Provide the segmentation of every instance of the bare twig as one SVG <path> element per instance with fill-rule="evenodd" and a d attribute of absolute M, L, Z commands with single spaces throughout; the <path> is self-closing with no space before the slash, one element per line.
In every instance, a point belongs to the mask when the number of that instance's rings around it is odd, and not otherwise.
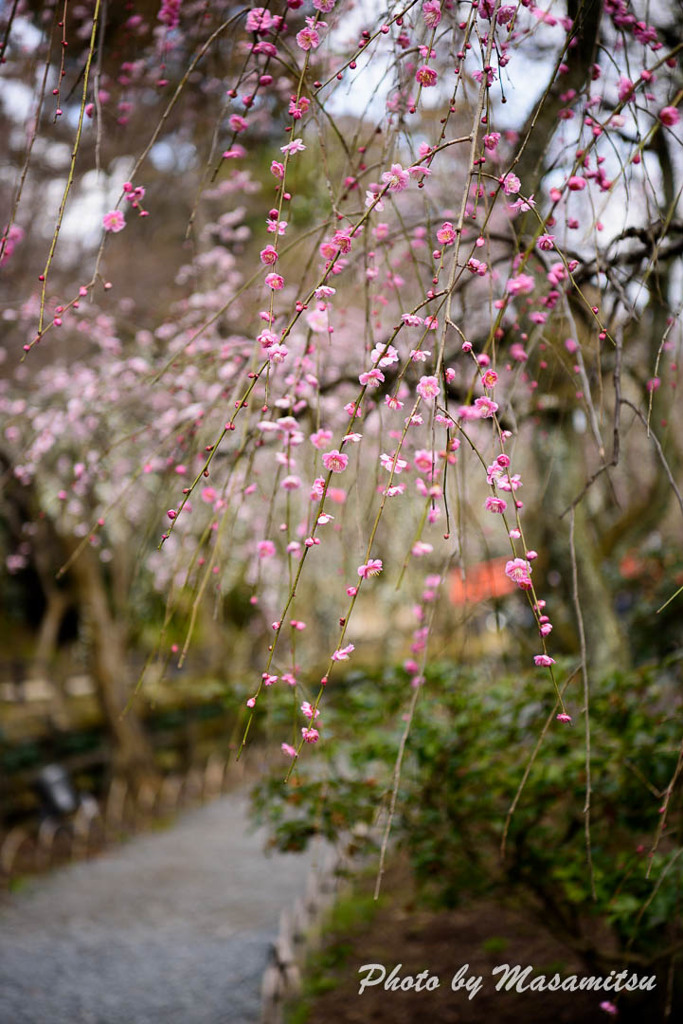
<path fill-rule="evenodd" d="M 570 515 L 570 535 L 569 539 L 572 574 L 573 601 L 576 615 L 580 646 L 581 668 L 584 696 L 585 761 L 586 785 L 584 811 L 584 821 L 587 862 L 593 901 L 597 900 L 594 871 L 591 848 L 590 816 L 591 808 L 591 745 L 589 703 L 590 690 L 587 663 L 587 653 L 585 632 L 578 587 L 578 572 L 575 543 L 575 511 L 572 507 Z"/>

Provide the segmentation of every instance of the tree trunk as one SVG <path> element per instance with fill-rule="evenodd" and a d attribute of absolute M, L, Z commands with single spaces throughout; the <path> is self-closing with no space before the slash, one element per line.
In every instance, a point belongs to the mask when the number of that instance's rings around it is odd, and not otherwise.
<path fill-rule="evenodd" d="M 112 616 L 100 563 L 92 549 L 87 546 L 75 559 L 69 571 L 74 583 L 80 608 L 90 632 L 91 667 L 105 719 L 115 743 L 114 758 L 114 770 L 136 783 L 145 778 L 156 774 L 152 749 L 134 706 L 126 709 L 130 695 L 130 690 L 125 646 L 119 625 Z"/>
<path fill-rule="evenodd" d="M 67 594 L 55 588 L 44 588 L 46 603 L 46 608 L 41 621 L 38 638 L 33 658 L 33 675 L 38 676 L 43 674 L 49 667 L 55 655 L 60 627 L 69 604 L 69 598 Z"/>
<path fill-rule="evenodd" d="M 629 647 L 616 613 L 613 595 L 605 578 L 599 532 L 584 502 L 575 509 L 574 547 L 576 558 L 579 597 L 585 634 L 589 669 L 598 677 L 616 669 L 627 667 L 630 659 Z M 554 426 L 550 474 L 548 446 L 538 431 L 534 447 L 539 479 L 548 476 L 542 524 L 545 533 L 544 544 L 552 562 L 561 574 L 564 599 L 568 607 L 573 608 L 572 591 L 572 569 L 569 553 L 569 516 L 559 517 L 580 492 L 585 480 L 580 463 L 576 458 L 578 440 L 569 422 Z M 575 622 L 575 642 L 578 650 L 578 629 Z"/>
<path fill-rule="evenodd" d="M 575 44 L 566 52 L 564 62 L 568 68 L 567 72 L 554 81 L 541 103 L 531 114 L 520 134 L 526 143 L 520 159 L 515 166 L 515 171 L 522 181 L 524 194 L 528 195 L 536 190 L 546 169 L 545 165 L 548 145 L 558 121 L 559 112 L 567 104 L 560 97 L 571 89 L 581 93 L 590 77 L 590 69 L 595 60 L 603 4 L 601 0 L 568 0 L 568 16 L 573 19 Z M 533 223 L 533 218 L 528 218 L 528 224 Z"/>

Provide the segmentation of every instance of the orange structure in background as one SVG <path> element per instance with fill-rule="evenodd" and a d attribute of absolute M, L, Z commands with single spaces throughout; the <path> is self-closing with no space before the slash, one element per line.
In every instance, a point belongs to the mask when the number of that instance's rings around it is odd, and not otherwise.
<path fill-rule="evenodd" d="M 505 575 L 505 566 L 508 560 L 505 556 L 476 564 L 466 569 L 466 578 L 463 580 L 459 569 L 451 573 L 449 593 L 451 604 L 458 606 L 474 603 L 493 598 L 499 598 L 518 590 L 517 585 Z"/>

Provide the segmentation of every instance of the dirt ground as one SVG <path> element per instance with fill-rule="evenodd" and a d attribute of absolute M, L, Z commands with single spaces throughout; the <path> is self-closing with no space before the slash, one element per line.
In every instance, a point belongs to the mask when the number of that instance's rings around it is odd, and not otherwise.
<path fill-rule="evenodd" d="M 384 901 L 368 925 L 331 936 L 325 943 L 331 957 L 323 956 L 323 967 L 319 969 L 318 994 L 308 1002 L 308 1011 L 292 1019 L 313 1024 L 476 1024 L 605 1024 L 610 1020 L 652 1022 L 659 1020 L 652 996 L 635 1006 L 634 997 L 600 992 L 496 991 L 502 975 L 493 971 L 501 965 L 533 966 L 526 983 L 536 974 L 585 977 L 591 973 L 572 951 L 554 937 L 531 913 L 481 902 L 438 913 L 419 908 L 405 871 L 394 869 L 387 877 Z M 387 991 L 384 987 L 396 965 L 402 965 L 397 976 L 402 979 L 427 971 L 423 986 L 436 976 L 440 986 L 420 991 Z M 359 993 L 360 982 L 371 974 L 359 968 L 372 964 L 386 967 L 385 979 Z M 481 977 L 480 989 L 470 998 L 471 989 L 452 990 L 452 979 L 457 976 L 473 985 Z M 599 1007 L 605 999 L 619 1004 L 617 1018 Z M 665 979 L 658 979 L 660 993 Z"/>

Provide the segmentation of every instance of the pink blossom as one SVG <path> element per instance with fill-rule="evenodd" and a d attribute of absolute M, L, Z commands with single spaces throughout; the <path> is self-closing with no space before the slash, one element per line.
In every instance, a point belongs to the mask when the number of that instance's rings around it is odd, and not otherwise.
<path fill-rule="evenodd" d="M 506 195 L 511 195 L 516 194 L 520 191 L 521 185 L 520 179 L 514 174 L 510 172 L 501 179 L 500 182 Z"/>
<path fill-rule="evenodd" d="M 276 46 L 273 43 L 261 40 L 252 46 L 252 52 L 256 54 L 263 54 L 270 57 L 274 57 L 278 55 L 278 51 Z"/>
<path fill-rule="evenodd" d="M 381 368 L 391 365 L 399 361 L 399 354 L 393 345 L 387 345 L 380 342 L 375 347 L 371 353 L 371 360 Z"/>
<path fill-rule="evenodd" d="M 307 26 L 297 33 L 296 38 L 297 45 L 303 50 L 306 51 L 317 48 L 320 43 L 320 37 L 318 32 L 312 26 Z"/>
<path fill-rule="evenodd" d="M 332 431 L 321 428 L 310 436 L 309 440 L 314 447 L 320 450 L 332 439 Z"/>
<path fill-rule="evenodd" d="M 496 23 L 499 25 L 504 25 L 509 24 L 517 12 L 517 4 L 513 5 L 504 5 L 499 8 L 496 17 Z M 487 17 L 491 17 L 496 4 L 488 2 L 488 6 L 491 13 L 487 12 Z"/>
<path fill-rule="evenodd" d="M 419 326 L 423 324 L 423 318 L 415 314 L 404 313 L 401 318 L 404 324 L 408 326 Z"/>
<path fill-rule="evenodd" d="M 260 559 L 274 556 L 276 551 L 274 543 L 269 540 L 263 540 L 258 543 L 257 548 Z"/>
<path fill-rule="evenodd" d="M 371 388 L 375 388 L 379 387 L 380 383 L 384 382 L 385 378 L 384 374 L 379 369 L 375 368 L 359 375 L 359 381 L 362 386 Z"/>
<path fill-rule="evenodd" d="M 467 261 L 467 269 L 473 274 L 479 276 L 486 276 L 488 269 L 487 263 L 472 257 Z"/>
<path fill-rule="evenodd" d="M 478 69 L 472 72 L 472 78 L 476 81 L 480 83 L 486 78 L 487 86 L 491 86 L 496 81 L 498 73 L 497 69 L 494 67 L 489 65 L 484 69 Z"/>
<path fill-rule="evenodd" d="M 476 411 L 477 416 L 481 418 L 492 418 L 500 406 L 487 396 L 483 396 L 476 399 L 474 403 L 474 407 Z"/>
<path fill-rule="evenodd" d="M 301 729 L 303 739 L 308 743 L 315 743 L 319 738 L 319 733 L 317 729 L 313 728 L 302 727 L 302 731 Z"/>
<path fill-rule="evenodd" d="M 422 13 L 425 24 L 430 28 L 436 28 L 441 20 L 441 6 L 439 0 L 425 0 L 422 7 Z"/>
<path fill-rule="evenodd" d="M 320 713 L 318 709 L 313 707 L 308 701 L 304 701 L 301 705 L 301 710 L 304 716 L 310 720 L 314 720 L 319 717 Z"/>
<path fill-rule="evenodd" d="M 620 102 L 628 101 L 632 96 L 635 87 L 633 82 L 627 77 L 622 75 L 619 79 L 618 84 L 618 98 Z"/>
<path fill-rule="evenodd" d="M 268 357 L 271 363 L 278 364 L 283 363 L 289 353 L 287 346 L 280 344 L 273 344 L 267 351 Z"/>
<path fill-rule="evenodd" d="M 405 190 L 409 183 L 410 177 L 408 171 L 403 169 L 401 164 L 396 163 L 391 166 L 390 171 L 382 173 L 382 181 L 388 186 L 388 190 L 392 192 L 397 192 Z"/>
<path fill-rule="evenodd" d="M 521 197 L 517 199 L 514 203 L 508 205 L 508 210 L 514 213 L 521 212 L 527 212 L 535 208 L 536 204 L 533 195 L 525 199 Z"/>
<path fill-rule="evenodd" d="M 358 575 L 363 579 L 367 579 L 371 576 L 379 575 L 382 572 L 383 564 L 381 559 L 370 559 L 368 562 L 358 567 Z"/>
<path fill-rule="evenodd" d="M 489 485 L 496 484 L 503 475 L 505 471 L 504 467 L 497 460 L 487 467 L 487 482 Z"/>
<path fill-rule="evenodd" d="M 248 32 L 260 32 L 264 33 L 268 31 L 272 24 L 273 18 L 269 11 L 264 8 L 254 8 L 248 13 L 245 25 Z"/>
<path fill-rule="evenodd" d="M 284 146 L 280 148 L 282 153 L 291 155 L 298 152 L 304 151 L 307 147 L 305 146 L 300 138 L 296 138 Z"/>
<path fill-rule="evenodd" d="M 348 660 L 351 653 L 355 650 L 355 646 L 353 644 L 349 644 L 343 648 L 338 649 L 333 652 L 331 656 L 331 660 L 336 661 L 343 661 Z"/>
<path fill-rule="evenodd" d="M 312 0 L 313 7 L 323 13 L 328 13 L 332 11 L 336 3 L 336 0 Z"/>
<path fill-rule="evenodd" d="M 274 265 L 277 261 L 279 257 L 278 253 L 274 246 L 269 244 L 260 253 L 260 259 L 263 264 L 268 265 Z"/>
<path fill-rule="evenodd" d="M 527 560 L 520 558 L 516 558 L 507 562 L 505 568 L 505 575 L 523 589 L 529 589 L 531 586 L 531 565 Z"/>
<path fill-rule="evenodd" d="M 335 449 L 323 454 L 322 459 L 323 463 L 326 469 L 334 473 L 341 473 L 347 468 L 349 459 L 347 455 Z"/>
<path fill-rule="evenodd" d="M 422 557 L 433 552 L 433 545 L 422 541 L 416 541 L 411 549 L 411 554 L 415 557 Z"/>
<path fill-rule="evenodd" d="M 401 459 L 394 455 L 389 455 L 383 452 L 380 456 L 380 463 L 385 470 L 399 474 L 406 468 L 408 464 L 406 460 Z"/>
<path fill-rule="evenodd" d="M 493 369 L 487 369 L 482 376 L 482 383 L 485 388 L 490 389 L 494 388 L 498 381 L 498 374 Z"/>
<path fill-rule="evenodd" d="M 492 496 L 488 496 L 485 501 L 485 509 L 493 513 L 501 514 L 507 509 L 507 504 L 505 500 L 501 498 Z"/>
<path fill-rule="evenodd" d="M 432 471 L 434 462 L 434 457 L 432 452 L 424 449 L 421 449 L 416 451 L 414 459 L 415 468 L 419 471 L 425 473 L 429 473 Z"/>
<path fill-rule="evenodd" d="M 451 221 L 445 221 L 436 234 L 437 239 L 441 245 L 450 245 L 455 241 L 456 237 L 454 226 Z"/>
<path fill-rule="evenodd" d="M 379 197 L 379 189 L 376 185 L 371 189 L 366 190 L 365 206 L 368 208 L 373 207 L 380 213 L 384 208 L 383 202 Z M 379 224 L 375 230 L 376 238 L 384 237 L 377 229 L 381 227 Z"/>
<path fill-rule="evenodd" d="M 585 179 L 579 176 L 572 176 L 568 179 L 567 186 L 571 191 L 581 191 L 585 189 L 587 183 Z"/>
<path fill-rule="evenodd" d="M 309 311 L 306 315 L 306 321 L 310 329 L 315 333 L 324 333 L 328 332 L 329 323 L 329 319 L 325 309 L 316 309 Z"/>
<path fill-rule="evenodd" d="M 498 480 L 498 487 L 502 490 L 509 492 L 515 491 L 522 486 L 521 479 L 519 474 L 515 474 L 511 477 L 507 474 L 501 476 Z"/>
<path fill-rule="evenodd" d="M 0 265 L 4 265 L 11 257 L 17 244 L 24 240 L 25 234 L 24 230 L 16 224 L 5 228 L 0 237 L 0 245 L 3 241 L 5 245 L 4 252 L 0 261 Z M 83 295 L 82 289 L 80 294 Z M 87 296 L 87 289 L 85 292 Z"/>
<path fill-rule="evenodd" d="M 339 251 L 338 247 L 331 240 L 324 240 L 319 247 L 319 252 L 321 257 L 326 260 L 330 260 L 334 259 Z"/>
<path fill-rule="evenodd" d="M 542 234 L 537 240 L 537 246 L 540 251 L 551 251 L 555 246 L 555 236 L 550 234 Z"/>
<path fill-rule="evenodd" d="M 676 107 L 672 106 L 666 106 L 659 111 L 659 119 L 661 123 L 667 126 L 674 126 L 679 123 L 680 115 Z"/>
<path fill-rule="evenodd" d="M 334 243 L 341 253 L 347 253 L 351 250 L 352 242 L 350 235 L 342 231 L 337 230 L 335 233 L 333 240 Z"/>
<path fill-rule="evenodd" d="M 271 172 L 274 176 L 280 180 L 284 178 L 285 169 L 283 164 L 278 161 L 272 161 L 270 167 Z"/>
<path fill-rule="evenodd" d="M 297 101 L 295 96 L 293 96 L 290 101 L 288 112 L 295 120 L 300 120 L 309 108 L 310 102 L 308 98 L 303 96 Z"/>
<path fill-rule="evenodd" d="M 495 151 L 499 143 L 500 139 L 500 133 L 496 132 L 491 133 L 487 134 L 483 137 L 483 142 L 486 149 L 490 151 Z"/>
<path fill-rule="evenodd" d="M 281 290 L 284 286 L 284 280 L 282 276 L 276 273 L 268 273 L 265 278 L 265 284 L 273 290 Z"/>
<path fill-rule="evenodd" d="M 427 65 L 422 65 L 417 71 L 415 77 L 416 81 L 424 88 L 433 87 L 436 85 L 438 77 L 437 72 L 432 68 Z"/>
<path fill-rule="evenodd" d="M 265 328 L 257 337 L 257 340 L 264 349 L 269 350 L 272 346 L 277 344 L 279 340 L 279 335 Z"/>
<path fill-rule="evenodd" d="M 439 394 L 440 389 L 438 379 L 434 376 L 422 376 L 416 389 L 419 395 L 425 400 L 431 400 L 436 398 Z"/>
<path fill-rule="evenodd" d="M 291 758 L 295 758 L 297 756 L 295 748 L 291 745 L 283 742 L 281 745 L 281 749 L 284 754 Z"/>
<path fill-rule="evenodd" d="M 310 497 L 311 501 L 319 501 L 322 497 L 324 493 L 324 489 L 325 481 L 323 477 L 319 477 L 314 480 L 311 488 Z"/>
<path fill-rule="evenodd" d="M 229 119 L 230 127 L 236 132 L 242 132 L 246 130 L 248 126 L 247 120 L 243 117 L 234 113 Z"/>
<path fill-rule="evenodd" d="M 103 216 L 102 223 L 105 231 L 112 233 L 119 233 L 125 226 L 125 219 L 123 213 L 118 210 L 111 210 Z"/>
<path fill-rule="evenodd" d="M 161 7 L 156 18 L 169 29 L 175 29 L 179 24 L 181 0 L 162 0 Z"/>
<path fill-rule="evenodd" d="M 535 284 L 534 278 L 532 276 L 522 273 L 508 280 L 506 287 L 506 291 L 513 295 L 522 295 L 529 294 L 533 291 Z"/>
<path fill-rule="evenodd" d="M 541 654 L 534 656 L 534 662 L 537 667 L 548 667 L 555 664 L 555 660 L 547 654 Z"/>

